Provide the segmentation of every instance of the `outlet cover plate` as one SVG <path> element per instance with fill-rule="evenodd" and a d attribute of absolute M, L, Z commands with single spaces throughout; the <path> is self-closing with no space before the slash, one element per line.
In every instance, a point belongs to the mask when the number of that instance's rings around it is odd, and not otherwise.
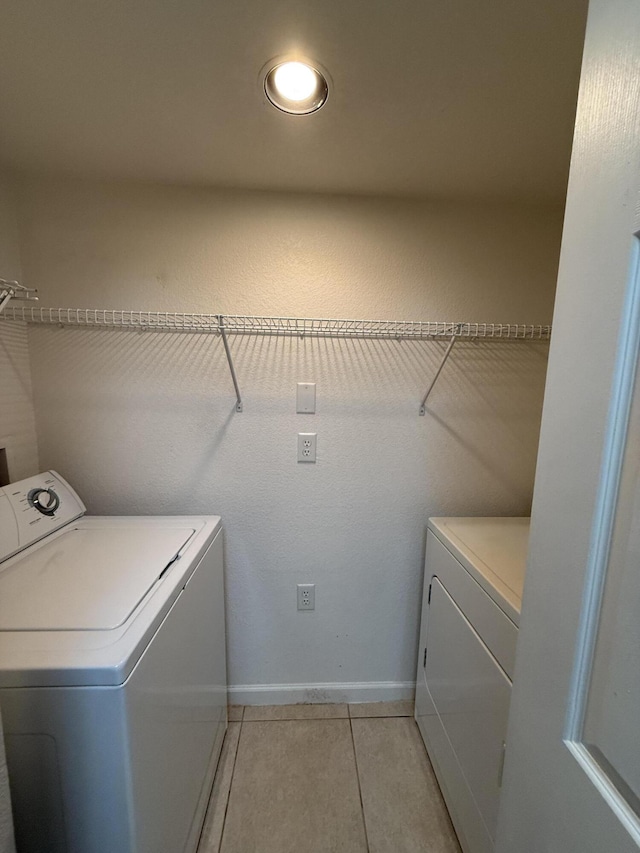
<path fill-rule="evenodd" d="M 297 454 L 297 461 L 305 463 L 316 463 L 317 433 L 298 433 Z"/>
<path fill-rule="evenodd" d="M 297 383 L 296 408 L 296 413 L 314 414 L 316 410 L 316 383 L 305 383 L 301 382 Z"/>
<path fill-rule="evenodd" d="M 297 584 L 297 610 L 315 610 L 315 584 Z"/>

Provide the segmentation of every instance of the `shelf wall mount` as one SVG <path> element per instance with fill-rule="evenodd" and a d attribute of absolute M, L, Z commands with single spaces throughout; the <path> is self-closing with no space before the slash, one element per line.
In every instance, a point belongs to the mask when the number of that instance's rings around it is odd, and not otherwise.
<path fill-rule="evenodd" d="M 16 299 L 38 301 L 37 292 L 35 289 L 25 287 L 18 282 L 13 280 L 0 279 L 0 315 L 4 311 L 11 299 Z"/>

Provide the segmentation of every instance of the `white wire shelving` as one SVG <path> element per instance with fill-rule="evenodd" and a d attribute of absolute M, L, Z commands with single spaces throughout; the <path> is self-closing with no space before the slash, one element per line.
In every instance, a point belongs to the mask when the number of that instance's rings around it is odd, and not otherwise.
<path fill-rule="evenodd" d="M 220 333 L 221 321 L 228 334 L 270 335 L 351 338 L 414 339 L 424 340 L 443 338 L 472 338 L 549 340 L 551 331 L 551 326 L 537 325 L 379 320 L 321 319 L 209 314 L 194 314 L 111 310 L 12 307 L 5 312 L 6 319 L 22 320 L 28 323 L 130 329 L 149 331 L 194 333 Z"/>
<path fill-rule="evenodd" d="M 25 287 L 18 282 L 13 280 L 0 279 L 0 316 L 11 299 L 38 301 L 37 292 L 35 289 Z"/>
<path fill-rule="evenodd" d="M 242 335 L 358 339 L 413 340 L 447 340 L 447 345 L 442 360 L 421 403 L 419 413 L 425 415 L 426 402 L 456 342 L 461 340 L 520 341 L 549 341 L 552 326 L 516 324 L 382 320 L 321 319 L 210 314 L 194 314 L 111 310 L 12 307 L 0 312 L 0 320 L 14 320 L 28 323 L 75 327 L 129 330 L 144 332 L 219 334 L 222 338 L 237 399 L 236 410 L 242 412 L 242 400 L 228 340 L 229 335 Z"/>

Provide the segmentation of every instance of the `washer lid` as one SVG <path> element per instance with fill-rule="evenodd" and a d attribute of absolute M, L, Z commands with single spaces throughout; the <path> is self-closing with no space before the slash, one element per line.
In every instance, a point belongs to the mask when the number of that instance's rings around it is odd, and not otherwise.
<path fill-rule="evenodd" d="M 0 631 L 54 631 L 111 630 L 122 625 L 194 533 L 194 528 L 110 527 L 106 529 L 76 527 L 72 525 L 60 535 L 51 537 L 39 545 L 34 546 L 0 572 Z"/>

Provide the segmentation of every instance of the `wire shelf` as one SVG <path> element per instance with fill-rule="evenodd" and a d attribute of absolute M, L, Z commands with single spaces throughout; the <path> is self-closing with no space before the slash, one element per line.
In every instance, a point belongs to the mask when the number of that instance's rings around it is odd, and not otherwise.
<path fill-rule="evenodd" d="M 543 340 L 550 340 L 551 326 L 515 324 L 381 320 L 322 319 L 206 314 L 193 314 L 84 309 L 12 307 L 7 308 L 1 317 L 7 320 L 17 320 L 35 324 L 126 329 L 149 331 L 188 333 L 220 333 L 222 325 L 228 335 L 249 335 L 303 337 L 434 340 L 440 339 Z"/>
<path fill-rule="evenodd" d="M 11 306 L 0 312 L 0 320 L 14 320 L 28 323 L 75 327 L 182 333 L 218 334 L 222 338 L 236 397 L 236 411 L 243 412 L 243 404 L 228 339 L 228 335 L 245 335 L 350 339 L 437 340 L 443 339 L 448 342 L 440 364 L 420 404 L 419 415 L 426 415 L 426 402 L 456 343 L 461 340 L 520 341 L 549 341 L 551 334 L 551 325 L 539 325 L 449 322 L 319 319 L 211 314 L 194 314 L 85 309 L 33 308 Z"/>

